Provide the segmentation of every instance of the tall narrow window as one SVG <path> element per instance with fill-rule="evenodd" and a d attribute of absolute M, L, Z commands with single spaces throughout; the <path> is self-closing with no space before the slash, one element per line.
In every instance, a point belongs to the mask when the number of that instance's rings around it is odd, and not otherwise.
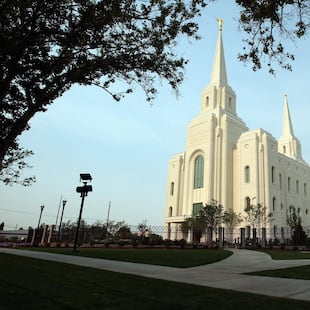
<path fill-rule="evenodd" d="M 280 189 L 282 189 L 282 176 L 283 175 L 279 174 L 279 181 Z"/>
<path fill-rule="evenodd" d="M 292 190 L 291 189 L 291 179 L 292 178 L 288 177 L 288 191 Z"/>
<path fill-rule="evenodd" d="M 296 193 L 299 194 L 299 180 L 297 180 L 296 183 Z"/>
<path fill-rule="evenodd" d="M 170 239 L 171 239 L 171 223 L 168 223 L 168 231 L 167 238 Z"/>
<path fill-rule="evenodd" d="M 272 204 L 273 211 L 275 211 L 276 207 L 276 199 L 277 198 L 273 197 Z"/>
<path fill-rule="evenodd" d="M 209 105 L 209 97 L 207 95 L 206 100 L 206 107 L 210 106 Z"/>
<path fill-rule="evenodd" d="M 244 174 L 245 172 L 245 183 L 250 183 L 250 168 L 251 167 L 247 166 L 245 168 Z"/>
<path fill-rule="evenodd" d="M 271 171 L 271 178 L 273 184 L 275 181 L 275 168 L 276 167 L 272 166 Z"/>
<path fill-rule="evenodd" d="M 170 187 L 170 195 L 173 196 L 174 194 L 174 182 L 171 182 Z"/>
<path fill-rule="evenodd" d="M 283 153 L 286 154 L 286 146 L 283 146 Z"/>
<path fill-rule="evenodd" d="M 169 217 L 172 217 L 173 208 L 171 206 L 169 209 Z"/>
<path fill-rule="evenodd" d="M 304 196 L 308 195 L 307 194 L 307 185 L 308 184 L 304 183 Z"/>
<path fill-rule="evenodd" d="M 204 171 L 204 160 L 203 156 L 199 155 L 195 160 L 194 175 L 194 188 L 201 188 L 203 187 Z"/>

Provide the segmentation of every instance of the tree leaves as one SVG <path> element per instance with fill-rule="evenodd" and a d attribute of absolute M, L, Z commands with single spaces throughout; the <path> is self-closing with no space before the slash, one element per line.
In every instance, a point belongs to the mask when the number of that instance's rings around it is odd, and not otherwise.
<path fill-rule="evenodd" d="M 254 1 L 236 0 L 236 3 L 240 5 L 241 9 L 239 21 L 240 28 L 247 34 L 247 38 L 243 41 L 248 45 L 244 48 L 244 52 L 238 55 L 239 60 L 246 62 L 250 62 L 254 71 L 261 69 L 263 61 L 267 63 L 269 72 L 274 75 L 275 71 L 272 63 L 277 63 L 280 67 L 288 70 L 292 70 L 291 62 L 295 59 L 292 53 L 285 51 L 282 42 L 288 39 L 293 41 L 305 35 L 309 27 L 310 9 L 310 5 L 309 1 L 301 0 L 283 0 L 279 1 L 269 0 L 258 0 Z"/>
<path fill-rule="evenodd" d="M 140 86 L 145 93 L 147 101 L 153 100 L 157 92 L 154 83 L 157 78 L 166 80 L 175 92 L 183 79 L 183 71 L 186 61 L 175 52 L 176 39 L 181 35 L 196 38 L 197 25 L 193 20 L 205 5 L 203 0 L 182 1 L 162 0 L 145 1 L 135 0 L 99 0 L 67 0 L 47 1 L 14 0 L 0 2 L 0 64 L 1 68 L 0 79 L 0 165 L 1 177 L 6 183 L 15 182 L 20 174 L 13 173 L 11 169 L 14 160 L 19 160 L 31 154 L 23 151 L 19 148 L 17 137 L 29 127 L 29 121 L 38 111 L 46 111 L 47 107 L 74 84 L 89 85 L 97 85 L 109 93 L 117 102 L 126 94 L 130 93 L 135 85 Z M 126 82 L 130 87 L 118 93 L 113 93 L 112 85 L 119 80 Z M 17 163 L 15 168 L 26 168 L 26 164 L 21 165 Z"/>

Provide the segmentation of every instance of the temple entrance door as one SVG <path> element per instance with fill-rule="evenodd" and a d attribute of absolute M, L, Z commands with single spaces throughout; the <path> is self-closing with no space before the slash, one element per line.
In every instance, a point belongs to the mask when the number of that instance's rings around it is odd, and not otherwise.
<path fill-rule="evenodd" d="M 193 242 L 196 243 L 200 243 L 200 240 L 202 235 L 202 231 L 200 230 L 195 230 L 194 228 L 193 235 Z"/>

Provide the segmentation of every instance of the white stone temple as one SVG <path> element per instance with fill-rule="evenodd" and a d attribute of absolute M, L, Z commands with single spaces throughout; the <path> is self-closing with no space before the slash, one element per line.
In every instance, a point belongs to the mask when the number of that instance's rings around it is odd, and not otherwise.
<path fill-rule="evenodd" d="M 224 210 L 232 209 L 236 212 L 245 215 L 244 208 L 250 204 L 259 204 L 265 206 L 268 213 L 272 211 L 272 220 L 267 225 L 269 229 L 280 229 L 287 226 L 286 219 L 286 213 L 289 206 L 294 206 L 302 218 L 302 226 L 310 226 L 310 167 L 302 158 L 301 144 L 294 134 L 288 104 L 287 96 L 284 97 L 284 111 L 282 136 L 277 140 L 268 132 L 262 129 L 249 130 L 244 121 L 238 117 L 236 110 L 236 96 L 234 91 L 228 83 L 222 38 L 222 24 L 220 23 L 218 38 L 210 82 L 203 90 L 201 95 L 200 112 L 188 125 L 187 131 L 186 150 L 173 156 L 169 161 L 166 205 L 165 214 L 165 224 L 168 228 L 168 234 L 164 237 L 171 239 L 178 239 L 182 238 L 179 231 L 180 224 L 193 215 L 206 204 L 215 201 L 223 206 Z M 249 223 L 243 222 L 242 227 L 249 226 Z"/>

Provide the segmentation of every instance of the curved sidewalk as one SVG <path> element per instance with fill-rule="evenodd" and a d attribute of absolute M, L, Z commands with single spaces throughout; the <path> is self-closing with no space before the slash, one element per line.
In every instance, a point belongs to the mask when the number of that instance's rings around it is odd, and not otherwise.
<path fill-rule="evenodd" d="M 300 260 L 272 260 L 270 256 L 264 253 L 255 251 L 233 249 L 233 254 L 228 258 L 217 263 L 185 269 L 125 262 L 76 256 L 56 254 L 45 252 L 39 252 L 6 248 L 0 248 L 0 253 L 5 253 L 77 265 L 112 271 L 137 275 L 159 279 L 186 283 L 211 287 L 241 291 L 272 296 L 305 300 L 310 301 L 310 280 L 285 279 L 281 278 L 244 275 L 243 273 L 255 271 L 285 268 L 306 265 L 310 265 L 310 259 Z"/>

